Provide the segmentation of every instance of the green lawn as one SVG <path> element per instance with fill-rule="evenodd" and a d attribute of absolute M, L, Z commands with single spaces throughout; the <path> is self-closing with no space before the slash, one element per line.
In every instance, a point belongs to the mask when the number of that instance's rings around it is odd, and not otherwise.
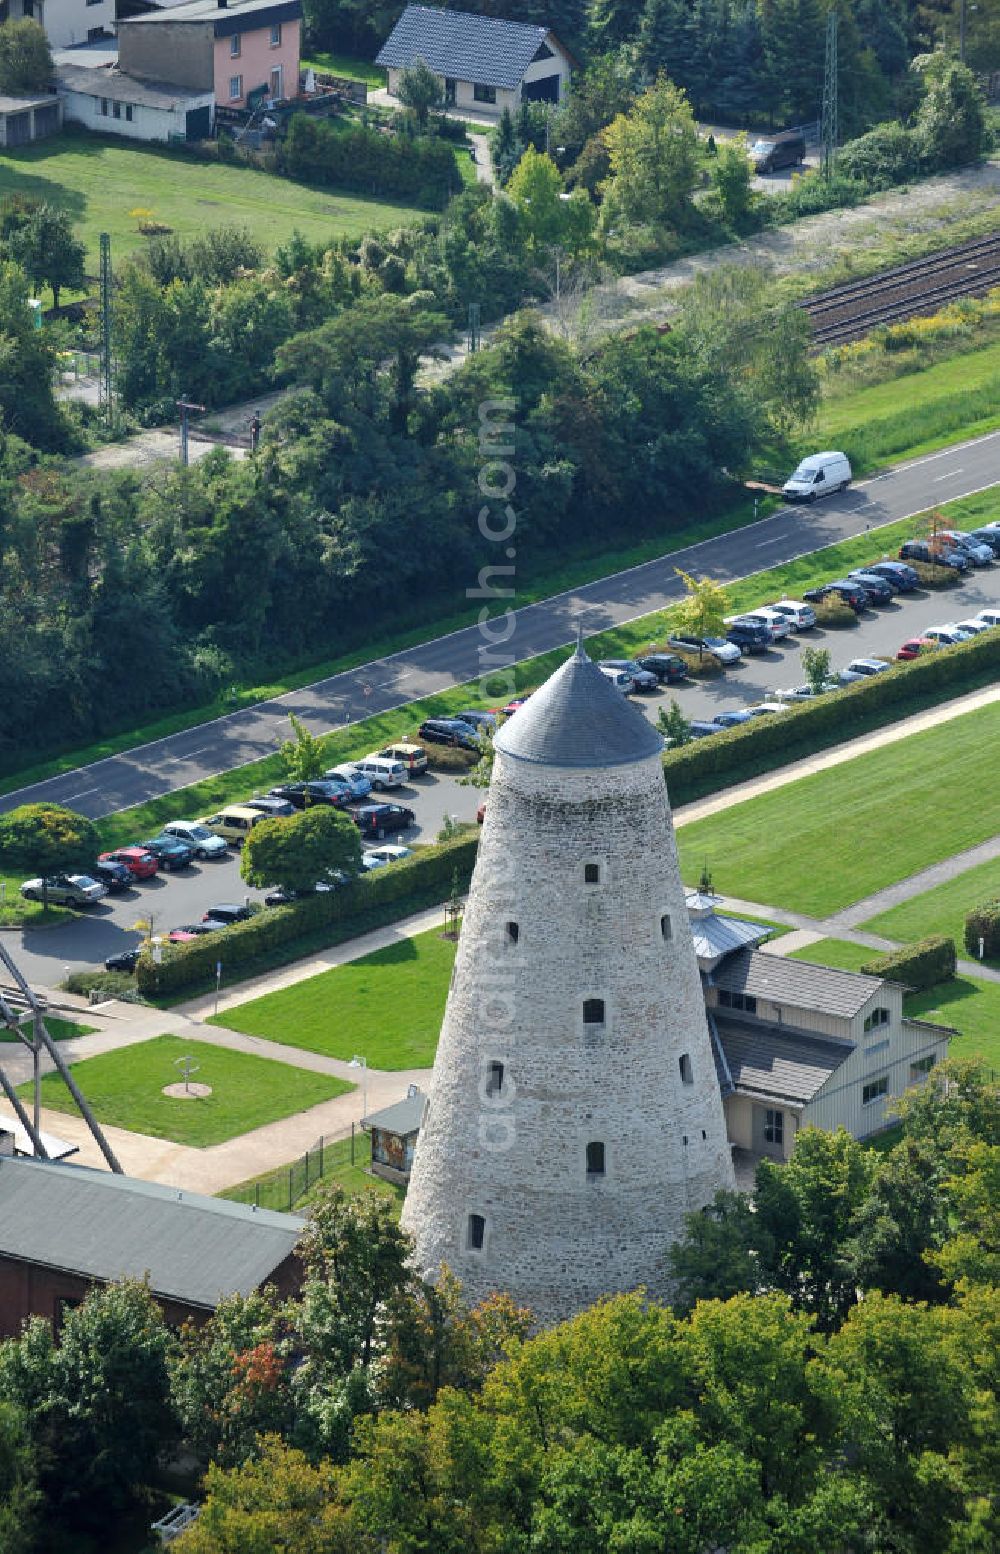
<path fill-rule="evenodd" d="M 363 59 L 358 59 L 348 54 L 334 51 L 316 51 L 301 60 L 301 67 L 303 71 L 311 67 L 319 72 L 326 73 L 357 81 L 362 81 L 372 89 L 383 89 L 387 83 L 387 74 L 386 70 Z"/>
<path fill-rule="evenodd" d="M 52 926 L 68 921 L 75 915 L 71 909 L 60 906 L 50 905 L 46 914 L 43 903 L 25 900 L 20 894 L 20 886 L 25 876 L 0 874 L 0 882 L 4 887 L 0 901 L 0 927 L 14 927 L 29 924 L 34 928 Z"/>
<path fill-rule="evenodd" d="M 456 946 L 436 929 L 399 941 L 359 959 L 227 1011 L 208 1022 L 270 1040 L 347 1060 L 359 1053 L 373 1069 L 391 1070 L 429 1067 L 433 1062 Z"/>
<path fill-rule="evenodd" d="M 356 1088 L 340 1080 L 215 1046 L 165 1035 L 73 1064 L 72 1072 L 101 1123 L 198 1147 L 213 1145 L 314 1106 Z M 210 1097 L 184 1100 L 163 1095 L 162 1088 L 183 1078 L 174 1060 L 188 1054 L 200 1065 L 192 1081 L 213 1086 Z M 62 1081 L 52 1073 L 42 1080 L 42 1104 L 55 1110 L 76 1113 L 76 1107 Z M 32 1086 L 22 1084 L 18 1093 L 28 1097 Z"/>
<path fill-rule="evenodd" d="M 851 942 L 826 937 L 813 944 L 791 953 L 790 958 L 851 971 L 860 971 L 861 967 L 876 957 L 879 952 Z"/>
<path fill-rule="evenodd" d="M 908 943 L 932 933 L 942 933 L 954 939 L 960 955 L 964 955 L 964 924 L 966 912 L 990 898 L 1000 896 L 1000 859 L 995 859 L 970 869 L 952 879 L 866 922 L 865 930 Z M 985 962 L 993 966 L 998 962 Z"/>
<path fill-rule="evenodd" d="M 229 1188 L 217 1196 L 286 1212 L 303 1212 L 318 1194 L 324 1184 L 335 1182 L 352 1194 L 371 1188 L 390 1198 L 400 1209 L 405 1195 L 404 1189 L 370 1174 L 371 1145 L 369 1135 L 359 1130 L 353 1139 L 354 1159 L 352 1164 L 352 1139 L 344 1138 L 324 1145 L 322 1177 L 311 1177 L 307 1185 L 302 1157 L 291 1163 Z M 311 1170 L 318 1170 L 316 1151 L 310 1153 Z"/>
<path fill-rule="evenodd" d="M 51 1039 L 59 1041 L 91 1034 L 97 1029 L 52 1015 L 46 1015 L 45 1024 Z M 13 1042 L 17 1039 L 6 1026 L 0 1028 L 0 1042 Z M 20 1028 L 30 1035 L 32 1023 L 28 1020 L 23 1020 Z"/>
<path fill-rule="evenodd" d="M 338 196 L 246 166 L 204 162 L 168 149 L 68 131 L 43 142 L 0 156 L 0 198 L 14 194 L 36 196 L 69 211 L 86 246 L 88 273 L 98 273 L 100 232 L 111 233 L 113 263 L 146 244 L 129 212 L 137 208 L 149 209 L 184 240 L 214 226 L 235 225 L 248 228 L 268 252 L 298 229 L 309 241 L 357 236 L 374 228 L 405 225 L 417 214 L 412 207 L 358 196 Z"/>
<path fill-rule="evenodd" d="M 678 830 L 683 878 L 694 882 L 706 861 L 718 891 L 822 917 L 993 835 L 1000 829 L 1000 792 L 984 780 L 993 738 L 1000 738 L 1000 704 L 994 704 L 732 807 Z M 976 794 L 975 803 L 942 802 L 942 782 L 951 794 Z"/>

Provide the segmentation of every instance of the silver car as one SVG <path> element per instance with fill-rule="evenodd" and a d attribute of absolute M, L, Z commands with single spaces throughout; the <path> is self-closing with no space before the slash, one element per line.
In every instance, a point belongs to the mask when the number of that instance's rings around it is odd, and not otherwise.
<path fill-rule="evenodd" d="M 20 886 L 20 894 L 27 900 L 41 901 L 47 899 L 50 904 L 76 906 L 80 907 L 93 905 L 107 894 L 107 886 L 86 874 L 59 874 L 44 878 L 38 877 L 27 880 Z"/>
<path fill-rule="evenodd" d="M 197 821 L 178 820 L 166 823 L 162 828 L 162 834 L 174 836 L 192 847 L 197 859 L 211 859 L 229 858 L 229 847 L 225 840 Z"/>
<path fill-rule="evenodd" d="M 639 691 L 652 691 L 658 689 L 659 683 L 656 675 L 649 671 L 644 669 L 635 660 L 602 660 L 599 664 L 600 668 L 620 671 L 628 675 L 632 682 L 633 689 Z"/>
<path fill-rule="evenodd" d="M 326 771 L 323 776 L 329 780 L 339 780 L 347 785 L 351 800 L 366 798 L 372 792 L 372 781 L 351 763 L 343 763 Z"/>

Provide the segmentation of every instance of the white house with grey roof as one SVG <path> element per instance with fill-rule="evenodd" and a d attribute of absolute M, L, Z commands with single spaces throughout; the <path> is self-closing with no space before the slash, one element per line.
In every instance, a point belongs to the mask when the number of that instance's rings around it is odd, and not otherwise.
<path fill-rule="evenodd" d="M 141 79 L 114 68 L 64 64 L 57 67 L 56 78 L 65 119 L 93 131 L 148 142 L 176 142 L 208 138 L 214 118 L 214 91 L 192 91 L 160 81 Z"/>
<path fill-rule="evenodd" d="M 422 60 L 441 80 L 445 106 L 499 117 L 505 108 L 513 111 L 524 101 L 560 102 L 566 93 L 573 65 L 572 57 L 549 28 L 464 12 L 409 4 L 376 59 L 388 72 L 388 94 L 397 95 L 401 71 Z"/>

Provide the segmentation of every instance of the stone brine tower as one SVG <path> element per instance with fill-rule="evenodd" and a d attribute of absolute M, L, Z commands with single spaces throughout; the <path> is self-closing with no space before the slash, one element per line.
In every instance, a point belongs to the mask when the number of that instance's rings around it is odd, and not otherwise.
<path fill-rule="evenodd" d="M 417 1269 L 432 1279 L 443 1262 L 457 1274 L 472 1301 L 503 1289 L 547 1324 L 566 1318 L 606 1294 L 644 1286 L 657 1299 L 670 1293 L 664 1257 L 685 1216 L 735 1181 L 661 763 L 662 740 L 653 727 L 579 648 L 499 731 L 482 835 L 402 1222 L 415 1239 Z"/>

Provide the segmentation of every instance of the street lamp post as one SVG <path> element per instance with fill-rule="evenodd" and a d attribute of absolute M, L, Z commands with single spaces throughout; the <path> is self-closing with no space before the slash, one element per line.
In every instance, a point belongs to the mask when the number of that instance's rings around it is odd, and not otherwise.
<path fill-rule="evenodd" d="M 363 1107 L 362 1122 L 367 1114 L 367 1061 L 364 1056 L 354 1055 L 350 1061 L 349 1067 L 353 1069 L 360 1069 L 362 1073 Z"/>

